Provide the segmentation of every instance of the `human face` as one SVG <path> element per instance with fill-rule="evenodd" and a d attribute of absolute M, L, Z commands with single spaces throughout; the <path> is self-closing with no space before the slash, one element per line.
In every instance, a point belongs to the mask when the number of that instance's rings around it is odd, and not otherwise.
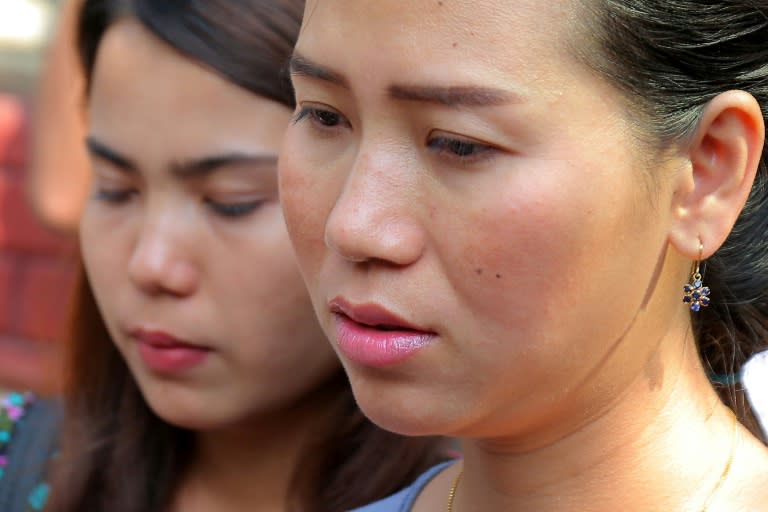
<path fill-rule="evenodd" d="M 386 428 L 403 433 L 472 436 L 524 435 L 555 424 L 573 426 L 615 399 L 647 365 L 664 332 L 685 316 L 679 304 L 680 272 L 664 265 L 671 213 L 661 205 L 672 189 L 659 163 L 653 170 L 625 115 L 620 95 L 571 55 L 571 7 L 561 2 L 352 1 L 310 0 L 291 68 L 299 108 L 281 151 L 281 189 L 288 227 L 321 324 L 341 357 L 359 404 L 367 415 Z"/>
<path fill-rule="evenodd" d="M 176 425 L 196 429 L 213 429 L 247 422 L 294 403 L 339 369 L 334 354 L 324 341 L 294 259 L 278 201 L 276 158 L 279 142 L 290 117 L 290 108 L 244 91 L 164 45 L 134 21 L 121 21 L 108 30 L 99 50 L 89 102 L 89 146 L 94 171 L 92 194 L 81 222 L 82 251 L 87 274 L 111 337 L 126 361 L 149 405 L 159 416 Z"/>

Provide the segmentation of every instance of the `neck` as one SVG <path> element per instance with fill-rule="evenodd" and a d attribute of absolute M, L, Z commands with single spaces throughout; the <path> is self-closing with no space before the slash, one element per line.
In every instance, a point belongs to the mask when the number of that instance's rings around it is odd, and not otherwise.
<path fill-rule="evenodd" d="M 312 462 L 303 459 L 308 446 L 315 442 L 316 432 L 323 432 L 323 423 L 328 419 L 324 409 L 332 398 L 328 393 L 333 391 L 323 388 L 290 407 L 254 417 L 226 428 L 196 433 L 194 461 L 182 483 L 175 510 L 196 510 L 234 511 L 247 510 L 284 511 L 292 500 L 298 499 L 292 487 L 298 467 Z M 178 503 L 198 503 L 193 507 L 183 506 Z"/>
<path fill-rule="evenodd" d="M 659 349 L 667 352 L 647 364 L 655 366 L 638 375 L 625 394 L 579 425 L 542 443 L 541 436 L 529 443 L 519 440 L 475 440 L 465 443 L 465 471 L 456 499 L 456 511 L 493 510 L 533 510 L 551 512 L 582 510 L 594 511 L 702 510 L 717 488 L 735 448 L 734 440 L 743 435 L 729 411 L 720 401 L 706 378 L 691 340 L 684 343 L 661 343 Z M 648 376 L 652 369 L 658 370 L 659 361 L 663 362 L 663 378 L 649 380 Z"/>

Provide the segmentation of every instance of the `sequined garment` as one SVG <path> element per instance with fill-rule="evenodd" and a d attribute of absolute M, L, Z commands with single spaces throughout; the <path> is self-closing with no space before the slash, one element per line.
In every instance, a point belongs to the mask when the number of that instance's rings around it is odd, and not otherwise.
<path fill-rule="evenodd" d="M 24 428 L 24 419 L 28 410 L 35 400 L 35 396 L 31 393 L 18 393 L 14 392 L 7 395 L 0 404 L 0 485 L 10 462 L 8 458 L 8 450 L 14 436 L 18 434 L 19 429 Z M 36 512 L 42 510 L 47 500 L 49 489 L 47 482 L 40 482 L 34 488 L 27 501 L 25 512 Z"/>

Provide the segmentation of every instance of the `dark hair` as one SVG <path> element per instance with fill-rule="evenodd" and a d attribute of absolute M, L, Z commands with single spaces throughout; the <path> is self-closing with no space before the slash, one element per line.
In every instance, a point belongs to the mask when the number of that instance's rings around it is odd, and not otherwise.
<path fill-rule="evenodd" d="M 743 90 L 753 95 L 761 106 L 764 119 L 768 113 L 768 2 L 761 0 L 725 0 L 702 2 L 695 0 L 581 0 L 587 16 L 578 17 L 585 24 L 584 50 L 578 51 L 582 58 L 621 90 L 642 134 L 661 148 L 685 141 L 693 132 L 707 103 L 720 93 L 730 90 Z M 763 437 L 747 402 L 738 377 L 741 365 L 753 354 L 768 347 L 768 160 L 763 150 L 754 185 L 745 207 L 726 242 L 705 264 L 705 278 L 712 291 L 712 305 L 691 316 L 694 332 L 701 357 L 721 397 L 757 437 Z"/>
<path fill-rule="evenodd" d="M 66 412 L 61 454 L 55 463 L 50 512 L 160 512 L 167 509 L 194 454 L 194 433 L 166 423 L 150 410 L 124 360 L 112 342 L 84 272 L 81 272 L 70 336 L 65 388 Z M 107 29 L 121 17 L 132 16 L 178 52 L 255 94 L 292 106 L 293 96 L 284 66 L 290 56 L 300 25 L 304 2 L 291 0 L 86 0 L 81 14 L 78 43 L 86 79 L 91 79 L 99 45 Z M 354 508 L 384 497 L 411 482 L 422 470 L 438 461 L 438 440 L 427 438 L 407 438 L 384 431 L 367 420 L 358 409 L 342 369 L 327 384 L 333 398 L 326 408 L 327 414 L 311 425 L 316 434 L 304 451 L 293 479 L 289 508 L 302 511 L 333 512 Z"/>

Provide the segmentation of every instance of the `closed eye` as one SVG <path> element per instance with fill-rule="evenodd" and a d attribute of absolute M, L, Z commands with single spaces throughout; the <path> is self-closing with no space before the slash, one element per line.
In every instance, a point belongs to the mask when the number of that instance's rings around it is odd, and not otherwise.
<path fill-rule="evenodd" d="M 98 188 L 95 193 L 95 198 L 108 204 L 117 205 L 124 203 L 131 199 L 137 192 L 135 189 L 125 188 L 114 189 L 108 188 Z"/>
<path fill-rule="evenodd" d="M 229 218 L 234 218 L 243 217 L 257 210 L 262 205 L 264 201 L 260 200 L 248 201 L 232 203 L 224 203 L 215 201 L 207 197 L 204 202 L 217 214 Z"/>

